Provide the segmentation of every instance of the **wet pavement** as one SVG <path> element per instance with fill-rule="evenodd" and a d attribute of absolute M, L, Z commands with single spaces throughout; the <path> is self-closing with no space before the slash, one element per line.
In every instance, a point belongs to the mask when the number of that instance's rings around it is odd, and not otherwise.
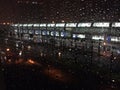
<path fill-rule="evenodd" d="M 62 71 L 62 70 L 52 66 L 44 64 L 34 64 L 30 62 L 23 62 L 20 64 L 19 62 L 19 65 L 14 64 L 10 64 L 5 67 L 4 68 L 5 81 L 6 81 L 7 90 L 25 90 L 42 90 L 40 89 L 47 90 L 53 90 L 70 89 L 74 90 L 77 89 L 93 89 L 95 90 L 97 88 L 98 84 L 99 83 L 95 80 L 96 78 L 89 74 L 89 78 L 88 76 L 82 76 L 83 72 L 79 73 L 79 79 L 78 76 L 73 74 L 69 72 Z M 85 87 L 86 86 L 88 87 Z"/>
<path fill-rule="evenodd" d="M 102 90 L 119 90 L 119 83 L 116 83 L 116 81 L 114 78 L 111 83 L 111 74 L 109 73 L 109 68 L 106 70 L 108 70 L 107 72 L 102 69 L 98 70 L 98 67 L 93 65 L 99 63 L 91 63 L 90 58 L 91 57 L 86 57 L 79 53 L 75 53 L 69 49 L 62 47 L 54 47 L 50 45 L 44 44 L 33 44 L 27 42 L 23 42 L 23 46 L 21 45 L 16 47 L 16 40 L 6 42 L 5 43 L 3 39 L 3 44 L 1 44 L 1 71 L 3 74 L 4 79 L 6 88 L 8 90 L 69 90 L 67 89 L 74 90 L 97 90 L 95 89 Z M 101 56 L 101 61 L 106 60 L 101 64 L 97 64 L 99 65 L 103 65 L 103 63 L 107 63 L 108 58 L 102 57 Z M 103 74 L 104 72 L 106 73 L 108 72 L 107 77 Z M 94 57 L 94 60 L 97 60 L 98 57 Z M 103 70 L 102 73 L 103 71 L 102 75 L 99 71 Z M 106 66 L 108 65 L 110 64 L 106 64 Z"/>

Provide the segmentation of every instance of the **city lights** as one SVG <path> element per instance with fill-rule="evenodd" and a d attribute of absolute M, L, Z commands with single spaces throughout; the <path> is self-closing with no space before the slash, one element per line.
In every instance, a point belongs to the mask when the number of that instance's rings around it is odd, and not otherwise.
<path fill-rule="evenodd" d="M 120 90 L 120 0 L 58 0 L 0 0 L 0 62 L 0 90 L 4 89 L 17 90 L 72 90 Z"/>

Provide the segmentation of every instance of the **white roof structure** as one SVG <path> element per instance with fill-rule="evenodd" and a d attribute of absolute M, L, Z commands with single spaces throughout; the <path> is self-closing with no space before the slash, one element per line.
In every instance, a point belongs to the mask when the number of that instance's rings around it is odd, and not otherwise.
<path fill-rule="evenodd" d="M 108 22 L 95 22 L 97 23 L 93 23 L 93 27 L 110 27 L 110 23 Z"/>
<path fill-rule="evenodd" d="M 19 26 L 18 27 L 24 26 L 22 27 L 32 27 L 30 26 L 39 27 L 59 27 L 57 28 L 65 27 L 70 28 L 79 27 L 77 28 L 86 27 L 86 28 L 89 27 L 87 28 L 94 27 L 99 27 L 97 28 L 101 27 L 105 28 L 104 27 L 106 28 L 113 27 L 120 27 L 120 22 L 112 22 L 114 23 L 106 22 L 92 22 L 94 23 L 90 22 L 81 22 L 79 23 L 47 23 L 49 24 L 45 23 L 31 24 L 11 24 L 11 26 L 15 27 Z"/>
<path fill-rule="evenodd" d="M 78 23 L 78 27 L 91 27 L 92 23 Z"/>
<path fill-rule="evenodd" d="M 67 22 L 66 27 L 76 27 L 77 25 L 77 23 L 68 23 Z"/>
<path fill-rule="evenodd" d="M 116 23 L 112 23 L 112 27 L 120 27 L 120 22 L 114 22 Z"/>

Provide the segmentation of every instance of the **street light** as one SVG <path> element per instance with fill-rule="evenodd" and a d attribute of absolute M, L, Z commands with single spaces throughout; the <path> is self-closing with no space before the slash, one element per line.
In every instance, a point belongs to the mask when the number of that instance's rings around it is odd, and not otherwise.
<path fill-rule="evenodd" d="M 103 42 L 103 49 L 104 53 L 107 51 L 105 50 L 106 48 L 106 42 Z"/>
<path fill-rule="evenodd" d="M 5 50 L 8 52 L 11 50 L 8 48 Z"/>
<path fill-rule="evenodd" d="M 106 42 L 104 42 L 103 44 L 105 47 L 106 43 Z"/>

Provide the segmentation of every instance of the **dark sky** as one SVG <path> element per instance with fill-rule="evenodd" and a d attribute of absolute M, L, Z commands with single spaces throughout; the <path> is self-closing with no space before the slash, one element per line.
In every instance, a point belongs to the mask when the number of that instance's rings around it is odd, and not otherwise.
<path fill-rule="evenodd" d="M 13 19 L 20 18 L 24 17 L 25 18 L 24 21 L 26 21 L 26 22 L 31 20 L 31 21 L 35 20 L 33 21 L 43 22 L 48 21 L 48 22 L 52 21 L 61 22 L 59 21 L 64 20 L 67 22 L 72 22 L 89 21 L 120 21 L 120 0 L 0 0 L 0 15 L 1 21 L 13 20 L 14 21 Z"/>

